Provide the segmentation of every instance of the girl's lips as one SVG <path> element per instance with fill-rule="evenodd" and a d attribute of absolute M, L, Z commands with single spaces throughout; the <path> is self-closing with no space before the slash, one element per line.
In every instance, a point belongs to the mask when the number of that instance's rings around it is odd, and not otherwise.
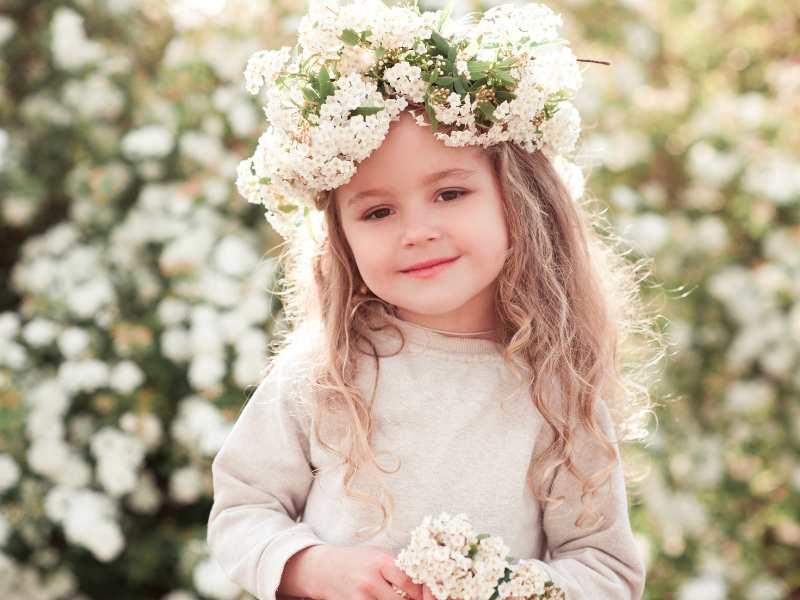
<path fill-rule="evenodd" d="M 459 257 L 447 262 L 440 263 L 431 267 L 402 272 L 405 274 L 418 278 L 429 278 L 434 276 L 448 267 L 458 260 Z"/>

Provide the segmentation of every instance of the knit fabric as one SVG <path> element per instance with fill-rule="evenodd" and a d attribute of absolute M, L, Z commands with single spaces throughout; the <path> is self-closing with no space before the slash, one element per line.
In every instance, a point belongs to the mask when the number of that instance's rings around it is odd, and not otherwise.
<path fill-rule="evenodd" d="M 372 406 L 373 444 L 378 460 L 391 473 L 384 476 L 394 500 L 393 515 L 384 531 L 369 539 L 356 539 L 356 533 L 381 523 L 378 510 L 343 495 L 343 470 L 338 458 L 321 447 L 313 435 L 312 391 L 309 374 L 311 345 L 295 341 L 276 357 L 273 370 L 258 384 L 212 463 L 214 502 L 208 520 L 207 540 L 213 556 L 231 580 L 261 600 L 288 598 L 276 595 L 285 564 L 299 550 L 317 544 L 377 546 L 395 555 L 410 541 L 410 532 L 428 515 L 465 513 L 477 532 L 501 536 L 515 559 L 536 559 L 570 600 L 639 600 L 645 585 L 645 565 L 631 528 L 621 464 L 618 457 L 609 483 L 602 487 L 594 505 L 604 519 L 598 528 L 582 530 L 574 524 L 581 511 L 581 483 L 562 465 L 549 476 L 549 495 L 566 497 L 562 505 L 539 505 L 525 481 L 533 453 L 551 442 L 554 436 L 522 385 L 500 355 L 501 347 L 489 339 L 456 337 L 432 331 L 392 316 L 388 320 L 402 330 L 406 343 L 400 350 L 400 337 L 389 328 L 370 335 L 381 355 L 377 371 L 372 357 L 358 355 L 358 384 L 368 402 L 376 384 Z M 577 428 L 573 462 L 585 477 L 604 467 L 608 459 L 592 434 Z M 609 439 L 616 440 L 606 403 L 597 401 L 595 416 Z M 330 442 L 343 426 L 334 419 L 322 424 L 323 441 Z M 360 491 L 378 490 L 358 475 L 352 484 Z"/>

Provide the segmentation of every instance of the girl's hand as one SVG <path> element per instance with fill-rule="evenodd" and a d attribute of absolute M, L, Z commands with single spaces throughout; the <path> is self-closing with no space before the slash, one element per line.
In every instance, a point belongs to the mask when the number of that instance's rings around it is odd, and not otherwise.
<path fill-rule="evenodd" d="M 315 593 L 313 597 L 328 600 L 400 600 L 404 598 L 394 589 L 397 588 L 405 592 L 410 600 L 423 600 L 422 586 L 415 583 L 394 563 L 395 559 L 392 554 L 377 547 L 362 546 L 358 547 L 325 545 L 324 550 L 318 557 L 318 578 L 315 578 Z"/>

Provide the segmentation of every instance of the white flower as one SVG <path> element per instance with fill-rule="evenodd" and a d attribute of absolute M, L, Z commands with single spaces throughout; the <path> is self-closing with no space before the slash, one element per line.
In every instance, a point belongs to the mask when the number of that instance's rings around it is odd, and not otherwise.
<path fill-rule="evenodd" d="M 16 485 L 20 478 L 21 471 L 16 461 L 8 454 L 0 454 L 0 494 L 13 487 Z"/>
<path fill-rule="evenodd" d="M 64 329 L 58 336 L 58 346 L 61 353 L 65 358 L 76 359 L 80 357 L 89 347 L 91 339 L 89 332 L 86 329 L 74 326 L 71 326 Z"/>
<path fill-rule="evenodd" d="M 58 368 L 58 380 L 62 387 L 69 393 L 77 393 L 83 391 L 91 392 L 108 385 L 109 379 L 109 368 L 107 364 L 97 359 L 85 359 L 83 360 L 69 360 L 61 362 Z"/>
<path fill-rule="evenodd" d="M 257 94 L 260 89 L 264 86 L 273 86 L 276 77 L 284 67 L 290 57 L 291 48 L 286 46 L 276 50 L 264 50 L 257 52 L 250 57 L 245 68 L 245 78 L 247 91 L 252 94 Z"/>
<path fill-rule="evenodd" d="M 161 504 L 162 496 L 154 477 L 150 472 L 141 472 L 139 480 L 133 491 L 126 497 L 127 504 L 135 511 L 144 514 L 152 514 L 157 511 Z"/>
<path fill-rule="evenodd" d="M 225 163 L 226 156 L 226 152 L 219 135 L 213 135 L 203 131 L 189 130 L 182 133 L 179 142 L 179 146 L 181 154 L 189 158 L 197 163 L 210 169 Z"/>
<path fill-rule="evenodd" d="M 122 394 L 130 394 L 144 382 L 144 374 L 140 367 L 135 363 L 129 360 L 125 360 L 114 366 L 111 370 L 108 386 Z"/>
<path fill-rule="evenodd" d="M 10 311 L 0 313 L 0 339 L 9 340 L 16 336 L 20 330 L 21 320 L 18 313 Z"/>
<path fill-rule="evenodd" d="M 80 117 L 86 120 L 97 120 L 101 119 L 112 120 L 119 116 L 125 105 L 125 97 L 121 90 L 114 85 L 107 77 L 97 74 L 92 74 L 84 80 L 68 80 L 62 92 L 65 105 L 73 108 Z"/>
<path fill-rule="evenodd" d="M 161 600 L 198 600 L 197 597 L 189 592 L 182 590 L 174 590 L 161 598 Z"/>
<path fill-rule="evenodd" d="M 213 258 L 216 268 L 222 272 L 229 275 L 240 277 L 252 271 L 258 261 L 258 257 L 251 244 L 238 235 L 228 235 L 221 239 L 214 251 Z"/>
<path fill-rule="evenodd" d="M 527 72 L 529 76 L 538 83 L 546 94 L 550 94 L 565 90 L 572 92 L 578 91 L 582 84 L 582 78 L 576 58 L 568 46 L 558 45 L 553 46 L 549 45 L 537 49 L 531 61 L 530 68 Z"/>
<path fill-rule="evenodd" d="M 154 449 L 161 443 L 163 432 L 163 426 L 161 420 L 155 415 L 151 413 L 137 414 L 139 413 L 126 412 L 120 418 L 120 429 L 139 438 L 148 450 Z"/>
<path fill-rule="evenodd" d="M 693 177 L 715 186 L 724 186 L 734 176 L 741 166 L 741 158 L 735 154 L 717 151 L 714 147 L 705 142 L 698 142 L 692 146 L 687 156 L 689 170 Z"/>
<path fill-rule="evenodd" d="M 173 327 L 165 329 L 160 338 L 160 347 L 163 354 L 171 360 L 177 363 L 181 363 L 187 361 L 191 356 L 191 349 L 189 345 L 189 334 L 186 329 L 178 327 Z"/>
<path fill-rule="evenodd" d="M 479 23 L 470 33 L 470 37 L 483 36 L 482 43 L 488 45 L 492 44 L 515 45 L 523 43 L 533 45 L 558 39 L 558 31 L 562 24 L 562 18 L 545 5 L 533 3 L 520 6 L 508 3 L 490 7 L 484 12 Z M 522 42 L 523 38 L 527 38 L 527 42 Z"/>
<path fill-rule="evenodd" d="M 506 598 L 510 596 L 519 597 L 528 597 L 533 594 L 543 594 L 545 591 L 545 584 L 550 578 L 537 563 L 535 560 L 522 560 L 512 568 L 510 581 L 503 583 L 498 586 L 499 598 Z"/>
<path fill-rule="evenodd" d="M 15 22 L 9 17 L 0 15 L 0 46 L 6 43 L 15 33 L 17 28 Z"/>
<path fill-rule="evenodd" d="M 508 567 L 508 547 L 499 536 L 477 536 L 464 513 L 452 517 L 447 513 L 441 513 L 436 519 L 426 515 L 421 525 L 411 532 L 409 545 L 398 553 L 395 563 L 416 583 L 425 583 L 436 597 L 458 597 L 470 600 L 491 597 L 496 594 L 503 600 L 512 594 L 537 599 L 536 594 L 544 593 L 549 578 L 536 561 L 521 562 L 511 567 L 513 573 L 512 580 L 503 586 L 496 587 Z"/>
<path fill-rule="evenodd" d="M 189 396 L 180 402 L 177 416 L 172 424 L 171 434 L 178 442 L 187 448 L 195 449 L 207 457 L 211 457 L 220 449 L 232 426 L 225 419 L 217 408 L 206 400 L 196 396 Z"/>
<path fill-rule="evenodd" d="M 35 347 L 42 347 L 51 345 L 59 331 L 58 326 L 53 321 L 40 317 L 36 317 L 23 326 L 22 333 L 22 337 L 25 342 Z"/>
<path fill-rule="evenodd" d="M 212 557 L 199 562 L 194 568 L 192 580 L 195 587 L 200 593 L 206 596 L 220 600 L 232 600 L 238 596 L 241 590 L 238 586 L 229 580 L 217 562 Z"/>
<path fill-rule="evenodd" d="M 774 155 L 754 161 L 748 165 L 743 181 L 743 188 L 752 194 L 765 196 L 776 204 L 785 205 L 800 198 L 800 162 L 787 156 L 779 155 Z"/>
<path fill-rule="evenodd" d="M 542 129 L 544 141 L 552 147 L 557 153 L 562 154 L 571 152 L 574 148 L 580 132 L 580 117 L 578 111 L 572 103 L 568 102 L 560 102 L 554 116 L 543 124 Z"/>
<path fill-rule="evenodd" d="M 726 407 L 734 413 L 749 414 L 766 411 L 773 404 L 775 397 L 775 389 L 768 381 L 760 379 L 755 379 L 748 381 L 735 381 L 727 387 L 725 397 Z"/>
<path fill-rule="evenodd" d="M 11 533 L 11 526 L 6 516 L 0 513 L 0 547 L 5 546 Z M 0 575 L 0 581 L 4 580 L 3 579 L 2 575 Z"/>
<path fill-rule="evenodd" d="M 194 356 L 190 362 L 188 375 L 188 379 L 193 388 L 197 390 L 203 390 L 218 385 L 224 377 L 227 371 L 224 358 L 221 354 L 211 353 L 203 353 Z"/>
<path fill-rule="evenodd" d="M 710 575 L 692 578 L 681 584 L 677 591 L 677 596 L 678 600 L 694 600 L 701 597 L 705 600 L 725 600 L 727 597 L 727 587 L 724 580 L 716 575 Z"/>
<path fill-rule="evenodd" d="M 121 147 L 124 155 L 133 160 L 142 160 L 150 158 L 160 159 L 165 157 L 173 148 L 175 140 L 171 131 L 162 125 L 148 125 L 130 131 L 122 138 Z"/>
<path fill-rule="evenodd" d="M 202 473 L 194 466 L 185 466 L 174 470 L 171 475 L 169 486 L 170 496 L 177 502 L 185 504 L 190 504 L 196 501 L 204 491 L 204 485 Z"/>
<path fill-rule="evenodd" d="M 585 191 L 585 179 L 581 168 L 576 164 L 567 160 L 558 154 L 552 161 L 553 166 L 569 193 L 573 200 L 579 200 L 583 195 Z"/>
<path fill-rule="evenodd" d="M 428 83 L 422 80 L 422 75 L 420 67 L 411 65 L 407 62 L 401 61 L 384 71 L 384 79 L 400 94 L 404 95 L 409 100 L 413 102 L 420 103 L 424 101 L 424 94 Z"/>
<path fill-rule="evenodd" d="M 94 435 L 90 442 L 90 449 L 97 462 L 97 476 L 101 484 L 113 497 L 118 497 L 133 490 L 135 486 L 139 468 L 143 460 L 145 452 L 145 446 L 140 439 L 132 435 L 109 426 L 105 426 Z"/>
<path fill-rule="evenodd" d="M 77 68 L 89 63 L 98 61 L 104 54 L 102 47 L 97 43 L 87 38 L 83 25 L 83 19 L 78 13 L 68 8 L 60 7 L 54 12 L 50 27 L 50 31 L 52 38 L 51 47 L 56 64 L 60 67 L 66 69 Z"/>
<path fill-rule="evenodd" d="M 26 458 L 28 465 L 33 472 L 49 477 L 52 481 L 59 473 L 63 471 L 68 461 L 70 453 L 70 449 L 61 437 L 47 437 L 34 439 L 28 449 Z"/>
<path fill-rule="evenodd" d="M 124 549 L 124 540 L 120 527 L 116 520 L 116 507 L 108 497 L 88 489 L 84 489 L 77 492 L 71 496 L 63 518 L 64 533 L 68 541 L 86 547 L 99 560 L 105 562 L 113 560 Z"/>
<path fill-rule="evenodd" d="M 188 304 L 184 300 L 173 297 L 165 297 L 159 304 L 156 311 L 160 321 L 165 325 L 177 325 L 184 321 L 188 318 L 189 308 Z"/>
<path fill-rule="evenodd" d="M 646 256 L 652 256 L 664 247 L 670 238 L 670 229 L 669 222 L 660 214 L 648 212 L 633 216 L 620 218 L 617 222 L 617 226 L 620 230 L 620 234 L 634 247 L 639 254 Z"/>

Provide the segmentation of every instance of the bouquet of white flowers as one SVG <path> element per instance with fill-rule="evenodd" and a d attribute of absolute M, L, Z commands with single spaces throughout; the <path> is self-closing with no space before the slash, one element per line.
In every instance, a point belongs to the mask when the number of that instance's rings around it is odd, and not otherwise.
<path fill-rule="evenodd" d="M 436 519 L 426 515 L 421 525 L 412 531 L 410 544 L 400 552 L 395 562 L 414 582 L 425 584 L 437 599 L 458 598 L 465 600 L 565 600 L 565 593 L 551 581 L 546 573 L 535 561 L 523 559 L 515 563 L 501 537 L 475 533 L 465 514 L 451 516 L 447 513 L 441 513 Z"/>

